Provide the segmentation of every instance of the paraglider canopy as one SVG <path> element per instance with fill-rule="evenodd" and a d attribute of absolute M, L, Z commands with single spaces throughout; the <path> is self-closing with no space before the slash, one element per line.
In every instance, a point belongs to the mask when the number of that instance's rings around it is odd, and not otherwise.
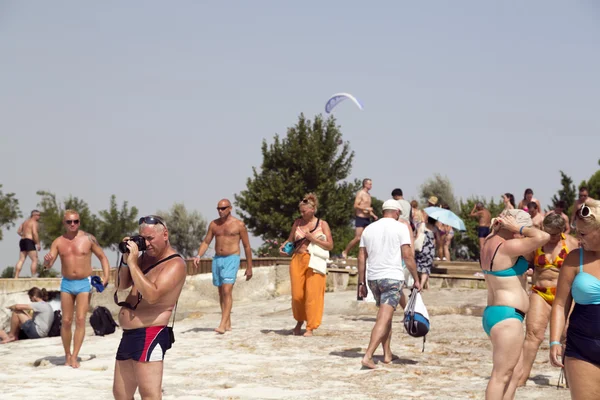
<path fill-rule="evenodd" d="M 325 105 L 325 109 L 326 113 L 330 113 L 337 105 L 347 99 L 350 99 L 361 111 L 363 108 L 362 104 L 352 95 L 348 93 L 337 93 L 330 97 Z"/>

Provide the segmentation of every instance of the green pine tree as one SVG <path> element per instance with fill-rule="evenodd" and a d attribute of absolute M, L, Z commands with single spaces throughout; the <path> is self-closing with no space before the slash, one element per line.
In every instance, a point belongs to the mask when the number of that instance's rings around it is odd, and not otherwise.
<path fill-rule="evenodd" d="M 562 187 L 557 194 L 552 197 L 552 203 L 550 206 L 552 209 L 558 201 L 566 201 L 566 206 L 565 211 L 567 215 L 571 215 L 571 208 L 575 202 L 577 191 L 572 179 L 561 170 L 560 172 L 561 176 L 561 183 Z"/>
<path fill-rule="evenodd" d="M 349 142 L 343 143 L 340 129 L 332 116 L 325 120 L 318 114 L 312 122 L 301 114 L 296 125 L 288 129 L 286 137 L 281 138 L 277 134 L 272 144 L 268 145 L 265 139 L 262 144 L 263 161 L 260 170 L 253 167 L 253 177 L 247 179 L 247 189 L 235 196 L 235 203 L 243 221 L 252 233 L 265 239 L 287 239 L 294 219 L 299 217 L 298 204 L 306 193 L 313 192 L 317 195 L 319 202 L 317 216 L 326 220 L 331 228 L 334 241 L 334 254 L 341 252 L 347 243 L 344 239 L 350 240 L 352 236 L 353 203 L 356 192 L 360 189 L 360 182 L 344 182 L 350 172 L 354 154 L 350 149 Z"/>
<path fill-rule="evenodd" d="M 15 193 L 9 193 L 5 194 L 0 190 L 0 241 L 3 237 L 2 229 L 9 229 L 15 226 L 15 220 L 22 216 L 21 212 L 19 208 L 18 201 L 15 197 Z M 3 186 L 0 183 L 0 188 Z"/>

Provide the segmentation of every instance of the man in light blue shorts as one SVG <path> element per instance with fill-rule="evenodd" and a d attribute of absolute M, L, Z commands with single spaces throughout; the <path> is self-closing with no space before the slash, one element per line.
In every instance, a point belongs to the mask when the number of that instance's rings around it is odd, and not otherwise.
<path fill-rule="evenodd" d="M 237 274 L 240 264 L 240 254 L 233 254 L 226 256 L 214 256 L 212 263 L 212 268 L 213 286 L 221 287 L 224 284 L 235 284 Z"/>
<path fill-rule="evenodd" d="M 61 298 L 62 318 L 61 337 L 65 353 L 65 364 L 77 369 L 80 365 L 78 357 L 85 335 L 85 326 L 91 291 L 90 278 L 92 271 L 91 258 L 93 253 L 101 262 L 103 273 L 102 282 L 105 287 L 108 283 L 110 266 L 107 258 L 95 237 L 90 234 L 80 230 L 80 216 L 75 210 L 66 210 L 63 217 L 63 222 L 66 233 L 54 240 L 49 253 L 44 256 L 44 265 L 46 269 L 51 268 L 58 255 L 61 260 L 61 273 L 63 277 L 61 284 Z M 72 329 L 73 315 L 75 312 L 75 331 L 73 336 Z M 73 338 L 73 349 L 71 352 L 71 342 Z"/>
<path fill-rule="evenodd" d="M 210 223 L 207 234 L 199 248 L 198 254 L 194 261 L 195 265 L 199 265 L 200 260 L 215 236 L 215 253 L 212 263 L 213 284 L 218 287 L 222 316 L 220 324 L 214 331 L 222 335 L 231 329 L 232 289 L 235 283 L 238 270 L 240 266 L 240 239 L 243 245 L 247 263 L 245 274 L 247 280 L 252 278 L 252 253 L 249 242 L 248 233 L 244 223 L 231 215 L 231 204 L 229 200 L 223 199 L 218 202 L 217 209 L 220 217 Z"/>

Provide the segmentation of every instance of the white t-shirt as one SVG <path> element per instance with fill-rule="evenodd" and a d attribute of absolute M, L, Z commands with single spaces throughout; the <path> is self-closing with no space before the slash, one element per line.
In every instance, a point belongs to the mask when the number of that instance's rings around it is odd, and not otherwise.
<path fill-rule="evenodd" d="M 397 200 L 401 208 L 401 213 L 400 218 L 406 220 L 404 221 L 410 222 L 410 219 L 412 208 L 411 204 L 406 200 L 402 199 Z"/>
<path fill-rule="evenodd" d="M 402 264 L 401 245 L 411 245 L 411 240 L 409 231 L 406 225 L 391 218 L 384 217 L 366 227 L 360 239 L 360 247 L 364 247 L 367 252 L 367 256 L 366 267 L 368 280 L 391 279 L 404 281 L 404 276 Z"/>

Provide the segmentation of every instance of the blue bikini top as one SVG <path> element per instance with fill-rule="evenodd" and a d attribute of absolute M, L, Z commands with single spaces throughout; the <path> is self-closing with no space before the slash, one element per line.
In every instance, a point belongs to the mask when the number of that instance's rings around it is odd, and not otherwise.
<path fill-rule="evenodd" d="M 576 303 L 584 305 L 600 304 L 600 280 L 594 276 L 588 273 L 583 271 L 583 249 L 580 247 L 580 270 L 573 282 L 571 292 L 572 292 L 572 296 Z"/>
<path fill-rule="evenodd" d="M 500 277 L 504 277 L 519 276 L 524 274 L 528 270 L 529 264 L 523 256 L 519 256 L 515 264 L 511 267 L 507 269 L 499 271 L 493 271 L 493 262 L 499 248 L 504 242 L 502 242 L 497 247 L 490 262 L 490 271 L 484 270 L 483 269 L 483 273 L 486 274 Z M 481 259 L 480 261 L 480 268 L 481 266 Z"/>

